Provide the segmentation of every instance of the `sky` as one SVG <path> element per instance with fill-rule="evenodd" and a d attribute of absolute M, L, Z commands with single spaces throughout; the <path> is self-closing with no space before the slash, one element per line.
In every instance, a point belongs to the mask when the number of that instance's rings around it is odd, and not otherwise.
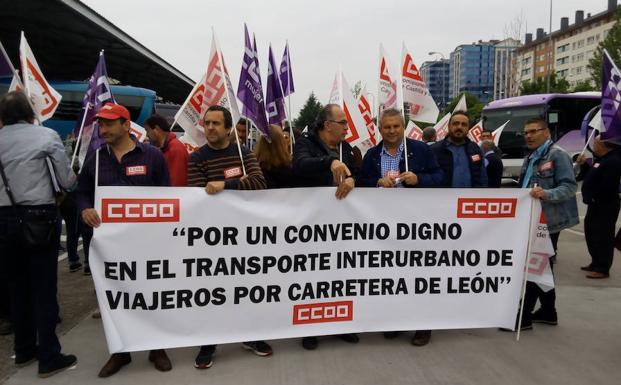
<path fill-rule="evenodd" d="M 236 90 L 242 62 L 245 21 L 251 33 L 256 34 L 262 79 L 266 80 L 268 47 L 272 43 L 276 63 L 280 62 L 285 43 L 289 41 L 296 93 L 290 98 L 295 116 L 312 91 L 324 105 L 327 101 L 334 77 L 340 65 L 349 84 L 359 81 L 373 94 L 377 93 L 379 43 L 384 45 L 395 73 L 400 64 L 402 41 L 406 44 L 418 67 L 425 61 L 438 59 L 439 55 L 428 55 L 433 51 L 441 52 L 446 58 L 460 44 L 470 44 L 479 40 L 502 39 L 513 36 L 507 27 L 522 18 L 521 41 L 526 32 L 534 32 L 539 27 L 549 30 L 550 0 L 411 0 L 407 1 L 385 0 L 288 0 L 224 0 L 219 1 L 207 0 L 81 0 L 86 4 L 139 42 L 195 81 L 204 73 L 209 55 L 213 27 L 217 35 Z M 553 0 L 552 30 L 559 30 L 561 16 L 569 17 L 570 25 L 574 23 L 576 9 L 595 14 L 607 9 L 607 0 Z"/>

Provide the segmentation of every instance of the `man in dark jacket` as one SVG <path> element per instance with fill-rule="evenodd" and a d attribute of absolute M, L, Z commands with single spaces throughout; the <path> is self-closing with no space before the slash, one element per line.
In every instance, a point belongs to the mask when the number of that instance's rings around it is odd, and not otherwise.
<path fill-rule="evenodd" d="M 500 188 L 502 179 L 503 167 L 503 163 L 500 157 L 495 150 L 496 147 L 493 142 L 488 140 L 484 140 L 481 144 L 481 148 L 484 155 L 484 162 L 486 170 L 488 181 L 488 187 L 495 188 Z"/>
<path fill-rule="evenodd" d="M 466 112 L 462 111 L 455 111 L 449 120 L 447 137 L 431 146 L 433 151 L 440 166 L 444 173 L 444 187 L 465 188 L 476 188 L 487 187 L 487 176 L 484 165 L 483 159 L 483 155 L 479 146 L 467 138 L 467 134 L 470 126 L 469 118 Z"/>
<path fill-rule="evenodd" d="M 380 130 L 383 140 L 376 146 L 368 150 L 363 159 L 363 164 L 359 180 L 359 185 L 367 187 L 440 187 L 443 182 L 443 174 L 430 147 L 422 142 L 406 138 L 407 150 L 407 156 L 404 158 L 404 122 L 400 112 L 394 108 L 383 111 L 380 121 Z M 408 172 L 405 171 L 405 163 L 406 159 L 408 163 Z"/>
<path fill-rule="evenodd" d="M 595 156 L 592 166 L 584 163 L 584 158 L 579 159 L 583 169 L 584 179 L 582 186 L 582 198 L 584 203 L 588 205 L 584 223 L 585 237 L 588 249 L 592 260 L 590 264 L 580 268 L 588 273 L 587 278 L 595 279 L 608 278 L 613 259 L 614 249 L 615 227 L 620 208 L 618 188 L 621 177 L 621 159 L 618 145 L 602 141 L 597 136 L 593 143 L 593 152 Z"/>
<path fill-rule="evenodd" d="M 337 186 L 336 196 L 339 200 L 343 198 L 355 187 L 355 178 L 359 171 L 354 165 L 354 155 L 351 146 L 344 139 L 347 132 L 347 122 L 345 114 L 341 107 L 335 104 L 328 104 L 320 112 L 312 130 L 304 135 L 296 141 L 293 156 L 293 170 L 298 185 L 302 187 Z"/>
<path fill-rule="evenodd" d="M 343 109 L 335 104 L 326 104 L 319 113 L 312 129 L 296 140 L 293 156 L 293 173 L 300 187 L 337 186 L 336 193 L 337 199 L 343 199 L 355 187 L 355 178 L 358 174 L 358 170 L 354 165 L 354 155 L 351 147 L 344 139 L 347 132 L 347 120 Z M 317 336 L 302 338 L 302 346 L 308 350 L 316 349 L 318 345 Z M 348 343 L 358 343 L 360 338 L 355 334 L 345 334 L 338 336 Z"/>

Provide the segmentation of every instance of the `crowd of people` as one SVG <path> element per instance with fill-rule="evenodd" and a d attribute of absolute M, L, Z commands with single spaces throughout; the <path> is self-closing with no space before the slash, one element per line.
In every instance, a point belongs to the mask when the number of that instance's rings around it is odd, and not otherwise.
<path fill-rule="evenodd" d="M 207 143 L 191 154 L 172 132 L 165 118 L 155 115 L 146 120 L 145 125 L 150 144 L 140 143 L 130 133 L 130 113 L 123 105 L 108 103 L 97 114 L 99 134 L 106 144 L 88 155 L 76 177 L 59 136 L 52 130 L 35 124 L 35 115 L 23 92 L 10 92 L 0 100 L 0 155 L 2 175 L 0 194 L 0 243 L 1 283 L 0 309 L 5 317 L 10 313 L 14 335 L 15 365 L 24 366 L 39 360 L 39 376 L 46 377 L 72 366 L 77 362 L 76 356 L 63 354 L 55 330 L 59 310 L 56 285 L 60 231 L 60 218 L 47 161 L 51 161 L 56 181 L 67 193 L 59 207 L 66 224 L 69 270 L 89 274 L 88 247 L 93 229 L 101 225 L 101 218 L 94 205 L 95 186 L 188 186 L 204 188 L 207 194 L 217 194 L 225 190 L 248 190 L 297 187 L 335 187 L 335 199 L 345 199 L 355 188 L 470 188 L 501 187 L 502 159 L 488 131 L 481 144 L 469 140 L 470 119 L 465 111 L 454 112 L 449 120 L 447 137 L 437 142 L 433 128 L 423 130 L 424 142 L 405 138 L 405 121 L 400 111 L 387 108 L 379 118 L 378 128 L 383 140 L 364 154 L 344 140 L 348 129 L 346 115 L 339 105 L 329 104 L 322 108 L 309 131 L 297 137 L 292 152 L 287 131 L 278 126 L 270 126 L 269 138 L 261 137 L 253 151 L 244 145 L 248 134 L 246 121 L 233 122 L 231 113 L 222 106 L 210 106 L 201 120 Z M 561 231 L 579 223 L 576 199 L 577 185 L 570 156 L 553 142 L 545 119 L 538 118 L 527 121 L 523 131 L 530 154 L 524 159 L 519 186 L 530 189 L 531 197 L 540 200 L 555 251 Z M 607 278 L 612 261 L 614 228 L 619 210 L 618 190 L 621 168 L 617 145 L 595 139 L 594 146 L 595 161 L 591 164 L 580 158 L 584 173 L 583 200 L 588 206 L 585 228 L 588 248 L 593 261 L 584 268 L 591 278 Z M 524 310 L 517 322 L 524 331 L 534 323 L 556 324 L 555 290 L 545 291 L 529 281 L 526 289 Z M 130 353 L 114 353 L 100 370 L 99 377 L 110 377 L 132 361 Z M 195 361 L 197 370 L 212 366 L 216 345 L 200 346 Z M 164 349 L 150 351 L 148 357 L 158 371 L 172 370 L 172 364 Z M 242 346 L 260 356 L 270 356 L 273 350 L 266 341 L 247 341 Z M 430 342 L 431 330 L 417 330 L 412 337 L 411 343 L 419 347 Z M 307 336 L 301 342 L 304 349 L 318 348 L 318 336 Z M 83 237 L 85 257 L 83 266 L 79 261 L 77 246 L 79 236 Z M 349 344 L 360 340 L 356 333 L 337 336 Z M 389 331 L 383 334 L 387 338 L 395 338 L 401 332 Z"/>

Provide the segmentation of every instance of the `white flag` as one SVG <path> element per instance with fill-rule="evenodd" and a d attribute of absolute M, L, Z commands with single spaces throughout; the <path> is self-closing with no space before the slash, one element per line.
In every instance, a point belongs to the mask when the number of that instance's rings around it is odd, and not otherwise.
<path fill-rule="evenodd" d="M 176 115 L 175 120 L 185 131 L 188 136 L 199 146 L 203 146 L 206 142 L 204 131 L 202 127 L 202 119 L 208 107 L 214 105 L 219 105 L 228 109 L 231 113 L 234 125 L 239 120 L 240 116 L 236 98 L 232 90 L 232 84 L 214 33 L 212 38 L 211 51 L 206 73 L 196 85 Z"/>
<path fill-rule="evenodd" d="M 339 70 L 335 75 L 328 102 L 328 104 L 335 104 L 342 105 L 342 99 L 343 101 L 342 95 L 341 88 L 342 90 L 341 77 L 341 71 Z"/>
<path fill-rule="evenodd" d="M 373 119 L 373 112 L 370 104 L 368 98 L 369 94 L 365 86 L 362 90 L 360 95 L 358 99 L 358 106 L 364 120 L 369 136 L 370 143 L 374 146 L 380 141 L 377 141 L 378 131 L 377 127 Z"/>
<path fill-rule="evenodd" d="M 22 31 L 19 51 L 21 64 L 24 89 L 25 93 L 30 99 L 39 120 L 42 122 L 52 117 L 57 108 L 60 103 L 62 97 L 58 92 L 51 87 L 44 77 L 30 48 L 26 40 L 24 33 Z"/>
<path fill-rule="evenodd" d="M 358 101 L 354 97 L 352 92 L 343 74 L 341 72 L 341 79 L 343 102 L 343 107 L 348 123 L 348 131 L 345 140 L 353 146 L 358 146 L 363 153 L 369 148 L 373 146 L 371 142 L 367 126 L 360 110 Z"/>
<path fill-rule="evenodd" d="M 179 141 L 183 143 L 186 149 L 189 154 L 193 153 L 195 150 L 199 148 L 199 147 L 186 132 L 180 138 L 179 136 Z"/>
<path fill-rule="evenodd" d="M 406 134 L 408 138 L 420 141 L 422 141 L 423 133 L 422 129 L 411 120 L 410 120 L 406 128 Z"/>
<path fill-rule="evenodd" d="M 535 207 L 534 206 L 532 221 L 531 248 L 530 255 L 528 261 L 528 276 L 527 280 L 536 283 L 540 288 L 546 292 L 554 288 L 554 279 L 549 262 L 549 258 L 554 254 L 554 250 L 549 234 L 545 218 L 541 209 L 541 205 L 538 201 Z"/>
<path fill-rule="evenodd" d="M 468 135 L 469 139 L 476 143 L 482 142 L 481 141 L 481 136 L 483 131 L 482 120 L 481 120 L 473 126 L 468 132 Z"/>
<path fill-rule="evenodd" d="M 147 138 L 146 129 L 138 124 L 132 121 L 130 121 L 130 134 L 134 135 L 137 139 L 140 142 L 144 142 Z"/>
<path fill-rule="evenodd" d="M 396 108 L 401 109 L 403 106 L 398 104 L 397 85 L 396 79 L 391 74 L 390 69 L 392 68 L 389 61 L 386 53 L 382 44 L 380 44 L 380 58 L 379 81 L 379 95 L 378 97 L 379 111 L 390 108 Z"/>
<path fill-rule="evenodd" d="M 494 143 L 497 147 L 499 144 L 500 137 L 505 127 L 506 127 L 510 120 L 509 120 L 492 132 L 492 136 L 494 141 Z"/>
<path fill-rule="evenodd" d="M 461 98 L 460 99 L 454 109 L 453 112 L 454 113 L 458 111 L 460 111 L 467 112 L 468 108 L 467 106 L 465 94 L 462 94 Z"/>
<path fill-rule="evenodd" d="M 437 141 L 439 141 L 445 138 L 448 134 L 448 124 L 451 117 L 451 113 L 446 113 L 443 118 L 434 125 L 434 129 L 436 130 L 436 135 Z"/>
<path fill-rule="evenodd" d="M 402 84 L 404 104 L 407 105 L 406 113 L 411 120 L 431 123 L 435 123 L 439 114 L 439 110 L 424 82 L 419 71 L 405 45 L 403 43 L 402 62 Z"/>

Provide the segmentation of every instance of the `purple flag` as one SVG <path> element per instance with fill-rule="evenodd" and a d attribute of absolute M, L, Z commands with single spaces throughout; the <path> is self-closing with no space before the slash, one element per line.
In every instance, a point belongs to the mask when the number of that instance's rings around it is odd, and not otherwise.
<path fill-rule="evenodd" d="M 284 96 L 287 96 L 295 92 L 292 73 L 290 55 L 288 44 L 287 41 L 283 55 L 279 71 L 280 81 L 282 85 Z"/>
<path fill-rule="evenodd" d="M 273 55 L 271 43 L 269 47 L 268 66 L 267 88 L 266 93 L 266 110 L 268 115 L 269 123 L 281 126 L 283 121 L 286 120 L 284 98 L 279 78 L 277 75 L 275 61 Z"/>
<path fill-rule="evenodd" d="M 97 124 L 95 116 L 101 107 L 108 102 L 115 102 L 110 86 L 108 82 L 107 73 L 103 51 L 101 51 L 97 65 L 93 74 L 89 79 L 87 90 L 82 103 L 82 113 L 78 121 L 74 130 L 74 134 L 78 137 L 82 119 L 84 123 L 80 146 L 80 165 L 82 164 L 89 149 L 95 150 L 101 146 L 104 142 L 99 136 Z"/>
<path fill-rule="evenodd" d="M 618 68 L 612 60 L 606 50 L 604 50 L 603 61 L 602 88 L 601 115 L 603 130 L 601 137 L 602 140 L 609 140 L 617 142 L 621 141 L 621 73 Z"/>
<path fill-rule="evenodd" d="M 257 127 L 262 134 L 269 140 L 269 129 L 267 119 L 265 112 L 265 101 L 263 95 L 258 63 L 254 48 L 252 46 L 248 32 L 247 26 L 245 24 L 245 48 L 237 94 L 238 99 L 240 100 L 243 106 L 242 111 L 242 115 L 251 120 Z"/>

